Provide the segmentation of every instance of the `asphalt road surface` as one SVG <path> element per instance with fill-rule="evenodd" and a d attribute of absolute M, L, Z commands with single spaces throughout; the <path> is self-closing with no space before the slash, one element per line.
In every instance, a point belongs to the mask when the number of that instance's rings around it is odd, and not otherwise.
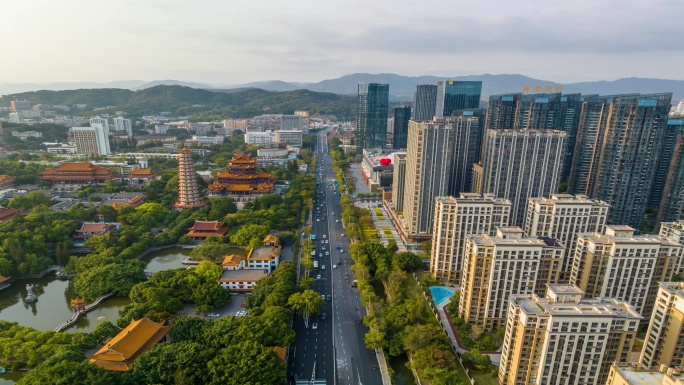
<path fill-rule="evenodd" d="M 328 384 L 352 385 L 361 384 L 369 385 L 382 384 L 381 374 L 377 368 L 378 362 L 373 350 L 367 349 L 364 344 L 364 336 L 368 329 L 361 323 L 366 311 L 360 304 L 359 291 L 351 286 L 353 280 L 352 263 L 349 253 L 349 242 L 341 223 L 340 215 L 341 209 L 339 193 L 331 186 L 335 177 L 332 168 L 332 159 L 324 150 L 327 145 L 325 134 L 319 133 L 317 155 L 323 170 L 317 164 L 315 172 L 320 183 L 316 195 L 312 229 L 316 237 L 316 258 L 320 267 L 312 272 L 314 278 L 321 276 L 313 285 L 313 289 L 322 295 L 331 296 L 331 301 L 324 304 L 325 320 L 319 315 L 312 315 L 307 328 L 301 316 L 296 315 L 293 326 L 298 338 L 291 348 L 288 369 L 288 382 L 294 384 L 294 378 L 309 379 L 325 379 Z M 317 329 L 313 329 L 313 323 L 317 323 Z"/>

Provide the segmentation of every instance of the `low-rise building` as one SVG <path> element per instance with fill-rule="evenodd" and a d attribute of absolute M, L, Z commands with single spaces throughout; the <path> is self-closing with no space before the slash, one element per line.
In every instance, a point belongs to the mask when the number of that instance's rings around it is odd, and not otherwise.
<path fill-rule="evenodd" d="M 279 244 L 279 240 L 276 236 L 268 235 L 263 241 L 264 245 L 250 250 L 246 259 L 247 264 L 246 269 L 266 269 L 270 273 L 279 265 L 282 246 Z"/>
<path fill-rule="evenodd" d="M 136 169 L 132 170 L 130 174 L 124 178 L 128 185 L 134 187 L 144 187 L 148 185 L 152 181 L 158 178 L 158 174 L 154 170 L 147 168 L 143 169 Z"/>
<path fill-rule="evenodd" d="M 233 254 L 225 257 L 222 263 L 222 268 L 225 270 L 240 270 L 245 269 L 245 261 L 246 257 L 242 255 L 237 255 Z"/>
<path fill-rule="evenodd" d="M 20 213 L 20 209 L 6 208 L 0 208 L 0 224 L 7 222 L 14 218 L 14 217 Z"/>
<path fill-rule="evenodd" d="M 5 175 L 0 175 L 0 188 L 5 188 L 13 186 L 15 183 L 15 178 L 11 176 Z"/>
<path fill-rule="evenodd" d="M 221 222 L 215 221 L 198 221 L 196 220 L 194 224 L 186 235 L 196 242 L 202 242 L 208 237 L 212 236 L 219 237 L 223 237 L 228 230 L 228 227 Z"/>
<path fill-rule="evenodd" d="M 269 276 L 269 269 L 246 269 L 234 270 L 224 269 L 222 274 L 218 281 L 219 285 L 234 292 L 243 293 L 247 293 L 252 292 L 253 288 L 260 279 Z"/>
<path fill-rule="evenodd" d="M 302 146 L 303 140 L 303 135 L 301 130 L 282 130 L 282 129 L 275 132 L 276 139 L 276 143 L 299 147 Z"/>
<path fill-rule="evenodd" d="M 116 230 L 116 226 L 115 224 L 100 222 L 85 222 L 80 229 L 76 230 L 77 235 L 73 238 L 80 240 L 86 240 L 94 236 L 101 236 Z"/>

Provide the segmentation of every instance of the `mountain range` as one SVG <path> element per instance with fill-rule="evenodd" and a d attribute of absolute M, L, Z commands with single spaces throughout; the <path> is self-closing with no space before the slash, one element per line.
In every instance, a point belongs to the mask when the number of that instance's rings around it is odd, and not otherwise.
<path fill-rule="evenodd" d="M 232 92 L 236 89 L 257 88 L 269 91 L 291 91 L 301 89 L 346 95 L 355 95 L 357 91 L 357 84 L 363 82 L 386 83 L 390 85 L 390 94 L 393 100 L 411 100 L 415 84 L 436 84 L 437 81 L 446 79 L 459 80 L 478 80 L 483 82 L 482 98 L 486 100 L 490 95 L 523 91 L 523 87 L 550 87 L 554 88 L 561 86 L 564 93 L 605 94 L 672 92 L 674 101 L 684 98 L 684 81 L 652 78 L 624 78 L 611 81 L 600 81 L 569 83 L 562 83 L 534 78 L 518 74 L 490 74 L 459 76 L 405 76 L 394 74 L 377 74 L 357 73 L 313 83 L 286 82 L 279 80 L 261 81 L 235 85 L 211 84 L 173 80 L 158 80 L 150 82 L 139 80 L 131 80 L 103 83 L 95 83 L 91 82 L 38 84 L 26 83 L 0 83 L 0 95 L 6 95 L 29 91 L 50 90 L 119 88 L 134 90 L 140 90 L 160 85 L 176 85 L 222 92 Z"/>

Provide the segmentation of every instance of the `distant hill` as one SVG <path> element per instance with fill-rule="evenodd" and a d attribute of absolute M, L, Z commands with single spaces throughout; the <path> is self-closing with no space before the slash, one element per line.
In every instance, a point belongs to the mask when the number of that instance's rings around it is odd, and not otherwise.
<path fill-rule="evenodd" d="M 154 87 L 160 85 L 176 85 L 193 88 L 206 89 L 210 89 L 215 88 L 209 85 L 200 83 L 193 82 L 189 82 L 174 80 L 157 80 L 145 83 L 131 88 L 131 89 L 136 90 L 140 90 Z"/>
<path fill-rule="evenodd" d="M 562 83 L 534 78 L 518 74 L 490 74 L 459 76 L 404 76 L 393 74 L 377 74 L 357 73 L 315 83 L 308 84 L 273 81 L 248 83 L 249 86 L 265 89 L 274 89 L 280 87 L 296 87 L 308 89 L 319 92 L 328 92 L 340 94 L 356 95 L 358 83 L 367 82 L 386 83 L 390 85 L 390 94 L 393 99 L 411 100 L 413 96 L 413 87 L 418 84 L 435 84 L 439 81 L 445 79 L 483 81 L 482 98 L 486 100 L 490 95 L 515 92 L 522 92 L 523 87 L 542 87 L 549 86 L 553 87 L 562 86 L 564 93 L 577 92 L 587 94 L 611 94 L 636 93 L 673 92 L 673 100 L 684 99 L 684 81 L 680 80 L 637 78 L 627 78 L 610 81 L 602 81 L 571 83 Z"/>
<path fill-rule="evenodd" d="M 120 89 L 97 89 L 54 91 L 47 90 L 7 95 L 0 98 L 0 105 L 8 106 L 10 101 L 15 99 L 28 100 L 36 104 L 87 104 L 89 111 L 96 107 L 113 106 L 109 112 L 120 110 L 125 111 L 132 116 L 141 116 L 147 114 L 157 114 L 165 110 L 177 116 L 188 116 L 197 120 L 207 120 L 227 117 L 246 118 L 265 113 L 274 113 L 293 114 L 295 110 L 306 110 L 313 114 L 332 114 L 344 119 L 350 119 L 355 115 L 356 97 L 327 93 L 321 93 L 303 89 L 283 92 L 273 92 L 255 88 L 236 89 L 226 91 L 198 89 L 176 85 L 160 85 L 136 91 Z"/>
<path fill-rule="evenodd" d="M 4 95 L 43 90 L 51 90 L 55 91 L 62 90 L 93 89 L 114 88 L 131 89 L 147 83 L 141 80 L 126 80 L 124 81 L 118 81 L 101 83 L 93 82 L 65 82 L 44 84 L 28 83 L 0 83 L 0 96 Z"/>

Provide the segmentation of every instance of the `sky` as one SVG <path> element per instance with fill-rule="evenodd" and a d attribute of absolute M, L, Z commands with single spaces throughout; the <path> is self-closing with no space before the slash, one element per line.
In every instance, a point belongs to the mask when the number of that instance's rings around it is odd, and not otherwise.
<path fill-rule="evenodd" d="M 17 0 L 4 2 L 0 7 L 0 82 L 33 83 L 171 79 L 217 85 L 233 85 L 266 80 L 314 82 L 359 72 L 446 76 L 516 73 L 562 83 L 636 77 L 683 79 L 684 47 L 684 1 L 680 0 L 344 0 L 108 0 Z"/>

